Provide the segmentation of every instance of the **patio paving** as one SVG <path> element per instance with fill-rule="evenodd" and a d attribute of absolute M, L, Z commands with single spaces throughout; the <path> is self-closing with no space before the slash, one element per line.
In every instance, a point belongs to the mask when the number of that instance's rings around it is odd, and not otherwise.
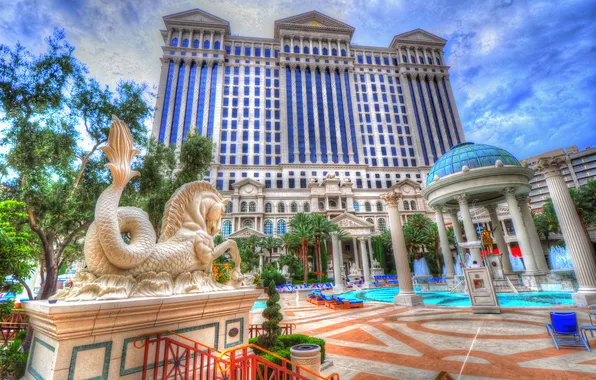
<path fill-rule="evenodd" d="M 574 348 L 563 348 L 557 351 L 544 327 L 549 321 L 549 308 L 502 308 L 502 314 L 472 314 L 470 308 L 422 307 L 400 307 L 385 303 L 366 303 L 364 308 L 349 310 L 332 310 L 305 302 L 296 304 L 294 295 L 284 294 L 282 298 L 284 322 L 297 324 L 297 332 L 326 339 L 327 356 L 334 364 L 322 374 L 340 373 L 341 380 L 432 379 L 441 371 L 446 371 L 456 379 L 596 379 L 596 351 L 588 352 L 584 349 Z M 581 325 L 590 324 L 586 309 L 573 308 L 578 314 Z M 262 319 L 260 312 L 251 313 L 252 323 L 260 323 Z M 596 338 L 590 338 L 592 346 L 596 348 Z"/>

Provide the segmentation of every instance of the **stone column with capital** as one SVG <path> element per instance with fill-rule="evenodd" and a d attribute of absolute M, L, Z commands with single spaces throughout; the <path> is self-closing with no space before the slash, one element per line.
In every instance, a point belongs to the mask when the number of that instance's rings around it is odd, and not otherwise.
<path fill-rule="evenodd" d="M 477 234 L 476 230 L 473 223 L 468 204 L 468 196 L 465 194 L 461 194 L 455 197 L 459 205 L 462 218 L 464 225 L 464 229 L 466 234 L 466 238 L 467 242 L 478 241 Z M 477 264 L 483 266 L 483 263 L 479 248 L 469 248 L 472 258 L 472 260 L 477 262 Z"/>
<path fill-rule="evenodd" d="M 553 158 L 543 158 L 539 160 L 535 169 L 544 172 L 547 186 L 552 200 L 569 256 L 571 260 L 579 286 L 577 293 L 571 294 L 576 305 L 584 307 L 596 304 L 596 264 L 592 244 L 584 226 L 580 219 L 562 174 L 559 168 L 565 161 L 558 157 Z"/>
<path fill-rule="evenodd" d="M 497 210 L 496 212 L 497 206 L 493 204 L 485 207 L 487 209 L 494 231 L 494 235 L 497 247 L 501 255 L 501 261 L 504 275 L 512 275 L 513 272 L 509 256 L 509 252 L 504 238 L 502 229 L 500 221 L 498 219 Z"/>
<path fill-rule="evenodd" d="M 344 282 L 342 278 L 342 274 L 343 260 L 341 251 L 341 243 L 339 240 L 339 236 L 337 232 L 332 232 L 331 235 L 332 240 L 333 262 L 334 279 L 335 285 L 333 291 L 335 294 L 339 294 L 344 293 L 346 289 Z"/>
<path fill-rule="evenodd" d="M 358 238 L 360 245 L 360 250 L 362 262 L 362 267 L 364 278 L 364 282 L 362 288 L 367 289 L 373 285 L 371 284 L 370 267 L 368 261 L 366 250 L 366 242 L 367 238 Z"/>
<path fill-rule="evenodd" d="M 413 290 L 412 277 L 409 264 L 409 255 L 406 246 L 400 216 L 398 209 L 398 203 L 402 195 L 393 191 L 381 195 L 381 199 L 386 203 L 388 213 L 392 239 L 392 246 L 396 264 L 400 289 L 400 293 L 394 297 L 394 303 L 398 305 L 409 306 L 423 305 L 423 298 Z"/>
<path fill-rule="evenodd" d="M 452 255 L 444 220 L 443 214 L 441 206 L 434 206 L 433 208 L 435 211 L 437 227 L 439 233 L 440 245 L 445 265 L 446 271 L 445 275 L 446 279 L 450 280 L 454 278 L 455 274 Z"/>
<path fill-rule="evenodd" d="M 534 257 L 538 270 L 544 273 L 550 273 L 546 259 L 544 250 L 542 247 L 539 236 L 530 211 L 527 193 L 517 197 L 521 212 L 529 237 Z"/>
<path fill-rule="evenodd" d="M 367 240 L 368 250 L 371 266 L 372 266 L 374 261 L 373 260 L 374 256 L 373 255 L 374 251 L 373 253 L 372 240 L 370 236 L 366 238 L 368 239 Z"/>
<path fill-rule="evenodd" d="M 510 214 L 512 218 L 517 239 L 521 249 L 524 262 L 526 269 L 525 275 L 534 275 L 539 274 L 534 258 L 529 238 L 523 219 L 522 215 L 519 209 L 519 205 L 515 194 L 516 190 L 515 188 L 506 188 L 503 192 L 508 205 Z M 537 288 L 538 284 L 530 284 L 529 288 Z"/>

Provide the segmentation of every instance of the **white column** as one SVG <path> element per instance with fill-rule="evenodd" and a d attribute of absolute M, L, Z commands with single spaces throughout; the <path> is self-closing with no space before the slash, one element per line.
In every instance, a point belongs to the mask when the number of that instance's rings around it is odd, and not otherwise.
<path fill-rule="evenodd" d="M 534 257 L 538 270 L 544 273 L 549 273 L 550 271 L 547 264 L 544 251 L 542 247 L 538 233 L 531 214 L 528 201 L 528 194 L 524 194 L 517 197 L 521 212 L 529 237 Z"/>
<path fill-rule="evenodd" d="M 496 212 L 497 206 L 493 204 L 485 207 L 489 214 L 490 218 L 494 231 L 494 235 L 496 242 L 498 248 L 501 255 L 503 270 L 503 274 L 507 275 L 509 274 L 513 274 L 513 272 L 506 243 L 504 239 L 501 223 L 498 219 L 497 210 Z"/>
<path fill-rule="evenodd" d="M 508 188 L 503 192 L 509 208 L 509 212 L 512 218 L 517 239 L 521 249 L 524 263 L 526 267 L 526 274 L 538 274 L 539 272 L 537 269 L 530 242 L 523 220 L 515 194 L 516 188 Z"/>
<path fill-rule="evenodd" d="M 456 144 L 458 143 L 457 137 L 456 135 L 457 125 L 453 125 L 453 121 L 450 114 L 449 109 L 448 102 L 447 104 L 448 94 L 444 90 L 442 83 L 442 75 L 436 74 L 436 82 L 439 90 L 438 94 L 441 98 L 441 102 L 447 119 L 447 124 L 445 127 L 452 137 L 452 141 Z"/>
<path fill-rule="evenodd" d="M 160 130 L 161 126 L 162 115 L 165 104 L 165 96 L 169 67 L 170 59 L 161 58 L 161 69 L 160 80 L 158 90 L 159 97 L 156 100 L 156 104 L 155 113 L 152 131 L 151 136 L 157 140 L 159 139 Z M 168 41 L 171 40 L 171 30 L 169 38 L 168 36 Z"/>
<path fill-rule="evenodd" d="M 333 260 L 334 280 L 335 284 L 333 292 L 337 294 L 345 292 L 345 285 L 342 279 L 342 274 L 343 260 L 341 250 L 341 242 L 339 241 L 338 232 L 331 232 L 332 242 Z"/>
<path fill-rule="evenodd" d="M 477 233 L 472 220 L 468 204 L 468 197 L 466 194 L 462 194 L 455 197 L 454 198 L 458 201 L 466 235 L 466 241 L 469 242 L 474 241 L 478 241 Z M 470 248 L 470 252 L 472 257 L 472 260 L 477 262 L 479 265 L 483 266 L 483 263 L 479 248 Z"/>
<path fill-rule="evenodd" d="M 166 129 L 164 137 L 164 143 L 169 144 L 172 125 L 173 116 L 174 112 L 175 96 L 177 89 L 178 75 L 180 67 L 181 59 L 177 57 L 173 59 L 174 63 L 175 63 L 174 68 L 174 75 L 172 81 L 170 85 L 170 101 L 168 111 Z"/>
<path fill-rule="evenodd" d="M 443 142 L 447 151 L 450 149 L 449 142 L 450 141 L 454 142 L 453 145 L 457 144 L 457 140 L 451 137 L 448 125 L 445 124 L 441 110 L 441 106 L 436 92 L 435 85 L 435 74 L 429 74 L 427 78 L 429 82 L 429 87 L 431 91 L 432 99 L 435 109 L 439 123 L 439 125 L 443 138 Z M 447 120 L 447 113 L 445 113 L 445 117 Z"/>
<path fill-rule="evenodd" d="M 211 86 L 215 86 L 215 83 L 212 84 L 212 75 L 213 65 L 218 63 L 211 61 L 207 63 L 208 67 L 206 79 L 205 94 L 204 103 L 205 101 L 204 113 L 203 117 L 202 134 L 203 136 L 207 136 L 207 132 L 209 119 L 209 106 L 210 102 Z M 240 125 L 240 120 L 239 123 Z"/>
<path fill-rule="evenodd" d="M 445 75 L 444 79 L 451 105 L 455 120 L 457 125 L 455 127 L 457 128 L 461 141 L 464 141 L 464 136 L 463 129 L 462 127 L 460 118 L 457 107 L 455 105 L 455 101 L 450 83 L 449 79 L 449 75 Z M 444 57 L 442 57 L 442 63 L 444 66 Z"/>
<path fill-rule="evenodd" d="M 368 261 L 368 259 L 366 253 L 366 240 L 369 238 L 359 238 L 362 263 L 363 264 L 362 266 L 364 278 L 364 283 L 362 287 L 363 288 L 369 288 L 371 284 L 370 267 Z"/>
<path fill-rule="evenodd" d="M 325 134 L 327 150 L 327 163 L 332 163 L 332 153 L 330 136 L 329 119 L 328 101 L 328 97 L 333 95 L 327 94 L 326 83 L 326 67 L 321 67 L 321 77 L 322 85 L 321 83 L 322 93 L 322 97 L 324 110 Z"/>
<path fill-rule="evenodd" d="M 350 126 L 349 113 L 348 107 L 350 106 L 349 103 L 352 99 L 347 98 L 346 86 L 344 81 L 345 71 L 343 68 L 340 71 L 340 85 L 342 98 L 344 118 L 345 124 L 346 135 L 348 150 L 348 163 L 353 165 L 354 161 L 354 153 L 352 143 L 352 135 Z M 348 76 L 348 80 L 350 80 L 349 75 Z"/>
<path fill-rule="evenodd" d="M 176 151 L 180 152 L 184 136 L 183 135 L 184 125 L 186 112 L 186 108 L 188 93 L 189 83 L 190 71 L 193 61 L 187 58 L 188 59 L 184 59 L 185 67 L 183 90 L 182 96 L 180 100 L 181 101 L 180 114 L 177 132 L 176 145 Z"/>
<path fill-rule="evenodd" d="M 339 117 L 338 104 L 337 93 L 337 89 L 335 77 L 335 70 L 331 70 L 330 75 L 331 87 L 333 104 L 334 120 L 334 124 L 336 137 L 337 153 L 338 159 L 338 163 L 343 163 L 343 149 L 341 131 Z"/>
<path fill-rule="evenodd" d="M 263 254 L 259 254 L 259 271 L 262 275 L 263 271 Z"/>
<path fill-rule="evenodd" d="M 578 293 L 571 295 L 578 306 L 587 306 L 596 303 L 596 265 L 592 243 L 577 213 L 574 202 L 570 196 L 567 186 L 559 168 L 565 161 L 560 158 L 544 158 L 539 160 L 536 170 L 544 172 L 546 182 L 555 210 L 566 245 L 568 253 L 572 263 L 579 286 Z"/>
<path fill-rule="evenodd" d="M 434 206 L 435 213 L 437 226 L 439 234 L 440 244 L 441 249 L 446 269 L 446 279 L 453 279 L 455 275 L 454 267 L 453 263 L 453 259 L 446 229 L 441 206 Z M 438 268 L 439 272 L 442 268 Z M 438 255 L 438 252 L 434 253 Z"/>
<path fill-rule="evenodd" d="M 306 81 L 306 71 L 307 65 L 305 64 L 300 65 L 301 77 L 300 90 L 302 94 L 302 98 L 303 100 L 302 104 L 303 108 L 302 111 L 303 115 L 304 131 L 304 144 L 305 148 L 304 151 L 305 159 L 304 163 L 310 162 L 310 153 L 311 155 L 310 146 L 309 130 L 308 119 L 307 94 Z M 302 38 L 301 40 L 301 50 L 302 48 Z"/>
<path fill-rule="evenodd" d="M 173 30 L 171 29 L 168 30 L 168 35 L 167 39 L 166 46 L 171 46 L 172 34 Z"/>
<path fill-rule="evenodd" d="M 320 135 L 318 115 L 318 106 L 316 80 L 316 65 L 310 65 L 311 80 L 312 86 L 309 90 L 312 91 L 313 105 L 313 113 L 315 136 L 315 161 L 312 163 L 321 163 L 321 152 Z M 310 54 L 312 54 L 312 38 L 311 41 L 311 47 Z"/>
<path fill-rule="evenodd" d="M 393 191 L 381 195 L 381 199 L 385 201 L 387 207 L 392 239 L 392 246 L 396 264 L 400 289 L 400 293 L 394 298 L 394 302 L 399 305 L 410 306 L 423 305 L 422 297 L 413 291 L 412 276 L 409 265 L 409 255 L 407 250 L 398 208 L 398 203 L 402 195 Z"/>
<path fill-rule="evenodd" d="M 297 103 L 296 96 L 298 83 L 296 83 L 296 64 L 290 64 L 291 72 L 291 81 L 293 85 L 292 89 L 291 98 L 287 100 L 292 102 L 292 110 L 293 114 L 287 117 L 292 117 L 293 123 L 293 141 L 294 149 L 293 153 L 294 157 L 294 163 L 299 163 L 299 155 L 298 138 Z"/>
<path fill-rule="evenodd" d="M 356 268 L 360 269 L 361 268 L 359 255 L 358 254 L 358 249 L 357 240 L 355 237 L 352 239 L 353 247 L 353 251 Z"/>
<path fill-rule="evenodd" d="M 372 244 L 371 237 L 369 237 L 367 238 L 369 251 L 370 261 L 371 265 L 373 265 L 373 261 L 374 255 Z"/>

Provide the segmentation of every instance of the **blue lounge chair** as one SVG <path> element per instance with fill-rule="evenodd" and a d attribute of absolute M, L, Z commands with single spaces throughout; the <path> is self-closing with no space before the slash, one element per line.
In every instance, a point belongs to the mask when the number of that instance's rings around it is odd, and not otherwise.
<path fill-rule="evenodd" d="M 583 335 L 580 333 L 577 321 L 577 317 L 575 312 L 550 312 L 551 320 L 552 324 L 546 324 L 547 331 L 551 336 L 558 351 L 560 346 L 571 347 L 585 347 L 589 352 L 591 351 L 589 346 Z"/>

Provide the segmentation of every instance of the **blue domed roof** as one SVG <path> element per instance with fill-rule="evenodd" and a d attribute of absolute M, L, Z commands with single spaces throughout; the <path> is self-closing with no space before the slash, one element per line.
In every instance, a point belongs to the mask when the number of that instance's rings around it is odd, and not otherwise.
<path fill-rule="evenodd" d="M 441 157 L 432 167 L 427 178 L 427 185 L 430 185 L 434 180 L 435 174 L 441 178 L 461 171 L 463 166 L 466 165 L 471 169 L 483 167 L 494 166 L 497 160 L 501 160 L 504 165 L 510 165 L 521 166 L 518 160 L 510 153 L 502 149 L 489 145 L 467 142 L 456 145 L 448 152 Z"/>

